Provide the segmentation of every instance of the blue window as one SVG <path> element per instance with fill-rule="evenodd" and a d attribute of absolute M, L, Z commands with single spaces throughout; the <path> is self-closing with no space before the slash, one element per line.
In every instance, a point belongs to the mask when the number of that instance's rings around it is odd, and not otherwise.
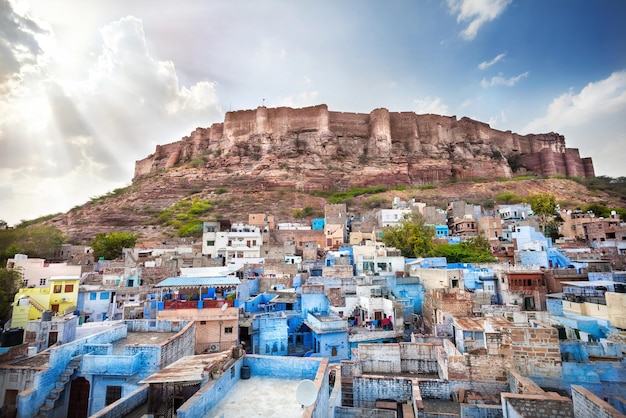
<path fill-rule="evenodd" d="M 109 299 L 109 292 L 104 292 L 100 293 L 100 300 L 105 300 Z"/>
<path fill-rule="evenodd" d="M 92 300 L 96 300 L 96 298 L 97 294 L 95 292 L 91 292 L 89 296 L 89 299 Z"/>

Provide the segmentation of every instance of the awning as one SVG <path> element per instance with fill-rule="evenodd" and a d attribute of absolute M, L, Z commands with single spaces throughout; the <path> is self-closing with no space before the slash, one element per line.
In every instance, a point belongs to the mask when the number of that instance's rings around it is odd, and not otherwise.
<path fill-rule="evenodd" d="M 560 283 L 563 285 L 581 287 L 594 287 L 603 286 L 603 287 L 616 285 L 617 284 L 624 284 L 622 283 L 606 280 L 598 280 L 596 281 L 564 281 Z"/>
<path fill-rule="evenodd" d="M 219 288 L 237 286 L 242 282 L 235 276 L 216 276 L 214 277 L 172 277 L 165 279 L 159 283 L 154 285 L 155 287 L 182 288 L 213 287 Z"/>

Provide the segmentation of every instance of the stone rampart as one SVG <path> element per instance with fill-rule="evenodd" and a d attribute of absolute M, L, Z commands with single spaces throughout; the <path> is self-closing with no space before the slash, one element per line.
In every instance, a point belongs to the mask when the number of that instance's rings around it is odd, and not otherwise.
<path fill-rule="evenodd" d="M 135 178 L 192 161 L 213 168 L 237 165 L 243 167 L 250 161 L 265 170 L 275 164 L 287 169 L 290 161 L 299 166 L 306 161 L 310 175 L 320 177 L 334 161 L 353 162 L 365 168 L 373 167 L 390 173 L 392 184 L 407 183 L 441 182 L 452 178 L 491 177 L 510 177 L 513 171 L 508 162 L 507 157 L 518 155 L 521 165 L 540 175 L 590 176 L 594 173 L 591 158 L 580 159 L 578 149 L 566 149 L 563 135 L 552 133 L 521 135 L 491 128 L 488 124 L 464 117 L 459 120 L 455 117 L 430 114 L 419 115 L 413 112 L 391 112 L 384 108 L 373 109 L 369 114 L 336 112 L 330 112 L 325 104 L 315 106 L 296 109 L 286 107 L 272 108 L 260 107 L 256 109 L 227 112 L 223 123 L 215 123 L 209 128 L 199 128 L 180 141 L 156 147 L 155 153 L 135 163 Z M 363 185 L 374 180 L 361 176 Z M 325 185 L 324 179 L 319 178 L 314 181 Z M 407 173 L 401 178 L 396 174 Z"/>

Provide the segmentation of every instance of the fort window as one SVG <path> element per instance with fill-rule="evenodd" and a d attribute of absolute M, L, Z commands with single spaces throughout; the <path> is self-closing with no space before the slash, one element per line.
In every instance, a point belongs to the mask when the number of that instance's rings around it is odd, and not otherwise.
<path fill-rule="evenodd" d="M 46 278 L 41 278 L 39 284 L 42 286 L 46 285 Z"/>

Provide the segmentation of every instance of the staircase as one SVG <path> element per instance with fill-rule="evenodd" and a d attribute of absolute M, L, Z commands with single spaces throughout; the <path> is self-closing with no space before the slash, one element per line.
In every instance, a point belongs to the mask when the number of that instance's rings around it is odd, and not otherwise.
<path fill-rule="evenodd" d="M 294 328 L 294 332 L 297 333 L 299 333 L 304 332 L 303 328 L 304 322 L 305 320 L 301 318 L 302 319 L 299 319 L 297 324 Z"/>
<path fill-rule="evenodd" d="M 41 313 L 42 312 L 46 310 L 48 310 L 48 308 L 39 303 L 35 300 L 34 299 L 29 297 L 28 300 L 29 300 L 29 304 Z"/>
<path fill-rule="evenodd" d="M 57 402 L 66 388 L 69 390 L 71 378 L 75 371 L 80 367 L 82 356 L 73 357 L 67 365 L 64 371 L 60 374 L 59 378 L 55 384 L 55 386 L 50 392 L 45 401 L 43 406 L 40 407 L 38 413 L 35 417 L 38 418 L 49 418 L 55 415 L 53 413 L 55 407 L 57 406 Z"/>

